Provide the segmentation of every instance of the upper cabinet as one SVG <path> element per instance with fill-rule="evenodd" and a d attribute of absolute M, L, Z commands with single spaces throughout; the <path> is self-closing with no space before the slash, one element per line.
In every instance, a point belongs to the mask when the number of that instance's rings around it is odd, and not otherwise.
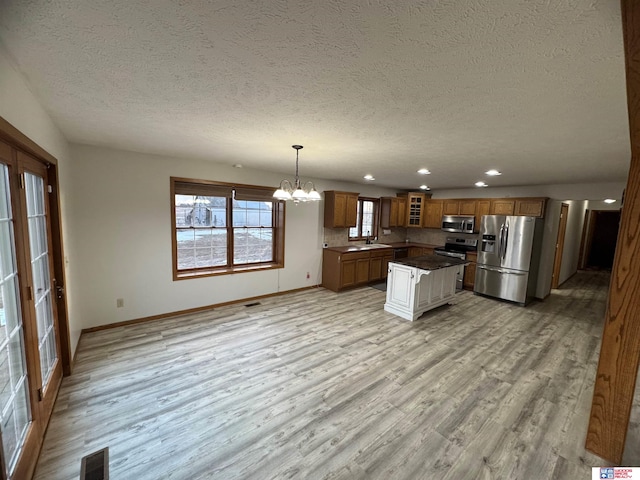
<path fill-rule="evenodd" d="M 423 226 L 423 219 L 425 206 L 426 196 L 424 193 L 413 192 L 409 192 L 406 198 L 407 206 L 406 227 L 416 227 L 418 228 Z"/>
<path fill-rule="evenodd" d="M 334 191 L 324 191 L 325 198 L 324 213 L 324 228 L 340 228 L 355 227 L 357 222 L 357 213 L 358 193 Z"/>
<path fill-rule="evenodd" d="M 406 227 L 406 209 L 407 201 L 406 197 L 380 197 L 380 228 L 402 227 Z"/>
<path fill-rule="evenodd" d="M 541 218 L 544 217 L 546 202 L 547 198 L 520 198 L 516 199 L 515 210 L 515 215 L 532 216 Z"/>
<path fill-rule="evenodd" d="M 460 200 L 452 199 L 443 200 L 442 215 L 458 215 L 460 206 Z"/>
<path fill-rule="evenodd" d="M 544 217 L 546 202 L 546 198 L 539 197 L 539 198 L 534 197 L 532 198 L 519 198 L 491 199 L 490 214 L 503 215 L 532 216 L 542 218 Z"/>
<path fill-rule="evenodd" d="M 490 215 L 490 210 L 491 200 L 487 199 L 478 199 L 476 202 L 475 220 L 474 229 L 475 232 L 479 232 L 479 229 L 481 224 L 481 220 L 483 215 Z"/>
<path fill-rule="evenodd" d="M 515 199 L 492 199 L 490 207 L 490 215 L 513 215 L 515 210 Z"/>
<path fill-rule="evenodd" d="M 441 228 L 442 224 L 442 220 L 444 204 L 443 200 L 434 200 L 428 199 L 425 204 L 425 209 L 423 221 L 423 227 L 428 228 Z"/>

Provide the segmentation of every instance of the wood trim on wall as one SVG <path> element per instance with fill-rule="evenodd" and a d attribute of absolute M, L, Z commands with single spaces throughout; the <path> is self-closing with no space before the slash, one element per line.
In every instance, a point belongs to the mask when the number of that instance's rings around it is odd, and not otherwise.
<path fill-rule="evenodd" d="M 640 3 L 635 0 L 622 0 L 621 5 L 625 58 L 627 97 L 631 146 L 631 161 L 624 202 L 622 209 L 620 229 L 612 272 L 604 329 L 587 433 L 586 449 L 615 464 L 620 464 L 624 450 L 640 361 L 640 265 L 640 46 Z"/>
<path fill-rule="evenodd" d="M 115 328 L 169 318 L 177 316 L 191 314 L 231 305 L 234 305 L 247 302 L 251 302 L 262 299 L 295 293 L 321 287 L 320 285 L 313 285 L 304 287 L 252 297 L 198 307 L 176 311 L 145 317 L 88 328 L 82 330 L 81 334 L 89 333 L 109 329 Z"/>

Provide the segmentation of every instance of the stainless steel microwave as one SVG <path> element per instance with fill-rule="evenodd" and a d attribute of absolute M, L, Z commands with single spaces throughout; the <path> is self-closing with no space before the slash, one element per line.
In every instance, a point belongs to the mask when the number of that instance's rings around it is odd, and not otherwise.
<path fill-rule="evenodd" d="M 446 215 L 448 216 L 443 216 L 442 221 L 441 228 L 443 231 L 461 233 L 474 233 L 475 216 Z"/>

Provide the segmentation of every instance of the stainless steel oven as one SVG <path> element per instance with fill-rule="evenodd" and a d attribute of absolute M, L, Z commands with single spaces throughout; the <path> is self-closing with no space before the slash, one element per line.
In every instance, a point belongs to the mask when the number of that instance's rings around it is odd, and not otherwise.
<path fill-rule="evenodd" d="M 477 251 L 478 240 L 474 239 L 455 237 L 447 237 L 446 240 L 445 246 L 441 247 L 436 247 L 433 252 L 437 255 L 447 256 L 464 260 L 466 260 L 466 252 L 471 251 Z M 465 266 L 461 266 L 456 278 L 456 290 L 462 290 L 463 288 L 464 270 Z"/>

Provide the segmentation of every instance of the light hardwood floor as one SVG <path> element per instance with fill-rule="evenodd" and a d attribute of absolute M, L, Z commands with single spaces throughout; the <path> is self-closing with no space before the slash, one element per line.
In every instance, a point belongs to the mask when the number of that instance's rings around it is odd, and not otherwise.
<path fill-rule="evenodd" d="M 607 464 L 583 449 L 597 361 L 608 281 L 606 273 L 580 273 L 545 300 L 524 308 L 463 292 L 457 295 L 454 304 L 427 313 L 413 324 L 382 311 L 385 293 L 366 287 L 338 294 L 322 289 L 265 299 L 257 307 L 229 306 L 207 312 L 87 334 L 81 340 L 74 374 L 64 380 L 35 475 L 38 480 L 78 479 L 81 457 L 98 449 L 109 446 L 111 479 L 279 479 L 283 478 L 382 479 L 591 479 L 590 467 Z"/>

